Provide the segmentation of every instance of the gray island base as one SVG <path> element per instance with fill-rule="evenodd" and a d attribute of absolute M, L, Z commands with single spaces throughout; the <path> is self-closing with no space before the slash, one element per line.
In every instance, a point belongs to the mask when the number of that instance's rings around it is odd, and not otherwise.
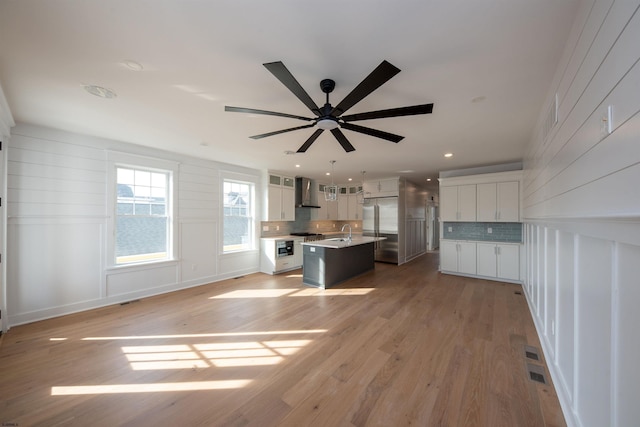
<path fill-rule="evenodd" d="M 303 243 L 303 281 L 305 285 L 317 287 L 324 289 L 331 287 L 372 270 L 375 268 L 374 253 L 375 242 L 383 238 L 365 237 L 354 237 L 352 241 L 332 239 L 312 242 Z"/>

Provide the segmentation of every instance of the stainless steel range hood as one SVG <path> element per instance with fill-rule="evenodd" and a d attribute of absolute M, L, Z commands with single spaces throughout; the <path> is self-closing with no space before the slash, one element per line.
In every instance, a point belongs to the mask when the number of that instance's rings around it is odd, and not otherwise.
<path fill-rule="evenodd" d="M 296 191 L 295 206 L 298 208 L 321 208 L 317 204 L 317 198 L 314 184 L 311 179 L 302 177 L 296 177 Z"/>

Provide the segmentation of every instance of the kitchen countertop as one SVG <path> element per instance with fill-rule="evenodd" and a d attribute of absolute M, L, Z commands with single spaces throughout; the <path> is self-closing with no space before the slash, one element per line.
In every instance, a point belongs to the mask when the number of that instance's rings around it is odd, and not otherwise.
<path fill-rule="evenodd" d="M 310 242 L 303 242 L 302 245 L 313 246 L 317 246 L 329 248 L 338 249 L 371 243 L 382 240 L 386 240 L 386 237 L 380 237 L 360 236 L 352 236 L 352 240 L 348 241 L 346 238 L 342 241 L 329 239 L 321 240 Z"/>

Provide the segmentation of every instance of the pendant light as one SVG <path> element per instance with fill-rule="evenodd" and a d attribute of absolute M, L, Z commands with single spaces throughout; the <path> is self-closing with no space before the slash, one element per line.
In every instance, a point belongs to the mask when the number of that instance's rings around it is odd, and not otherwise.
<path fill-rule="evenodd" d="M 336 161 L 335 160 L 331 160 L 330 162 L 332 167 L 331 177 L 332 177 L 331 181 L 331 185 L 327 186 L 325 186 L 324 193 L 325 197 L 325 201 L 337 201 L 338 195 L 338 186 L 334 184 L 333 176 L 334 174 L 334 165 Z"/>

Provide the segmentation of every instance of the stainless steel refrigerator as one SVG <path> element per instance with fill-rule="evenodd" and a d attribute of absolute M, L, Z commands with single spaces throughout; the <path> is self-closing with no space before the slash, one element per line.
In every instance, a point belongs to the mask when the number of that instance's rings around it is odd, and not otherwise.
<path fill-rule="evenodd" d="M 381 198 L 364 199 L 363 210 L 362 230 L 364 236 L 385 237 L 387 238 L 376 243 L 375 248 L 375 260 L 385 262 L 399 264 L 399 252 L 398 213 L 399 209 L 398 204 L 398 197 L 383 197 Z"/>

